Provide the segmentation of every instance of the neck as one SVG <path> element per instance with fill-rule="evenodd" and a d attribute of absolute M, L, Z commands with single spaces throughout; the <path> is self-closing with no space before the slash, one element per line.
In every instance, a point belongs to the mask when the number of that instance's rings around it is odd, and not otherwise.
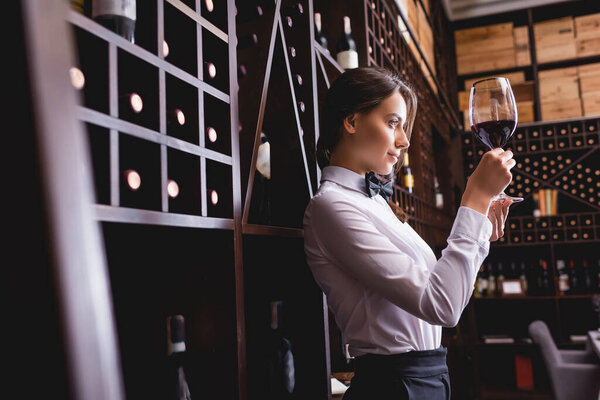
<path fill-rule="evenodd" d="M 339 151 L 334 151 L 331 155 L 329 165 L 342 167 L 353 171 L 360 175 L 366 175 L 368 169 L 358 163 L 354 157 L 350 157 L 347 152 Z"/>

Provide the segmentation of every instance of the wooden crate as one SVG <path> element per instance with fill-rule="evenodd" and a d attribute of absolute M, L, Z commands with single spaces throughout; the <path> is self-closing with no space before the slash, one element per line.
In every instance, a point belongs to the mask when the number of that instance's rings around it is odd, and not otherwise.
<path fill-rule="evenodd" d="M 534 122 L 535 119 L 534 114 L 534 101 L 523 101 L 521 102 L 517 102 L 518 118 L 518 123 L 523 123 Z"/>
<path fill-rule="evenodd" d="M 515 54 L 515 58 L 516 66 L 526 66 L 531 64 L 531 58 L 528 27 L 527 26 L 515 27 L 513 31 L 514 40 Z"/>
<path fill-rule="evenodd" d="M 515 52 L 514 47 L 512 48 L 498 51 L 489 51 L 478 53 L 473 53 L 465 56 L 457 57 L 457 71 L 459 75 L 463 75 L 467 74 L 511 68 L 515 66 Z"/>
<path fill-rule="evenodd" d="M 401 13 L 408 22 L 409 26 L 417 38 L 418 40 L 418 14 L 416 5 L 414 0 L 396 0 Z M 398 18 L 399 26 L 401 31 L 403 31 L 404 24 L 400 18 Z M 410 35 L 407 36 L 410 38 Z"/>
<path fill-rule="evenodd" d="M 574 22 L 573 17 L 569 16 L 564 17 L 540 22 L 534 24 L 534 31 L 536 47 L 541 44 L 544 45 L 558 41 L 565 41 L 573 39 L 575 37 Z"/>
<path fill-rule="evenodd" d="M 600 55 L 600 36 L 595 38 L 586 38 L 582 39 L 578 38 L 576 40 L 576 57 L 586 57 L 591 56 Z"/>
<path fill-rule="evenodd" d="M 498 24 L 460 30 L 455 31 L 455 47 L 457 58 L 457 69 L 459 74 L 465 74 L 505 68 L 510 68 L 515 66 L 515 52 L 513 32 L 513 23 Z"/>
<path fill-rule="evenodd" d="M 435 69 L 434 42 L 433 33 L 426 16 L 425 10 L 424 10 L 419 3 L 417 7 L 418 18 L 419 40 L 419 44 L 423 53 L 425 58 L 432 69 L 432 73 L 436 75 Z M 424 71 L 426 75 L 430 75 L 425 66 Z"/>
<path fill-rule="evenodd" d="M 580 98 L 566 100 L 562 99 L 557 101 L 545 102 L 541 102 L 541 121 L 547 121 L 570 118 L 582 117 L 582 110 Z"/>
<path fill-rule="evenodd" d="M 600 37 L 600 13 L 593 14 L 575 17 L 575 33 L 577 39 L 596 38 Z"/>
<path fill-rule="evenodd" d="M 534 81 L 527 81 L 521 83 L 515 84 L 511 84 L 512 89 L 517 103 L 521 102 L 525 102 L 525 103 L 534 101 Z"/>
<path fill-rule="evenodd" d="M 459 42 L 456 43 L 456 57 L 461 56 L 489 51 L 498 51 L 506 49 L 515 48 L 514 37 L 506 35 L 504 36 L 494 36 L 479 40 Z"/>
<path fill-rule="evenodd" d="M 582 95 L 583 111 L 584 116 L 593 116 L 600 115 L 600 91 L 598 92 L 593 92 L 587 93 Z"/>
<path fill-rule="evenodd" d="M 461 111 L 468 110 L 469 106 L 470 96 L 470 91 L 459 91 L 458 94 L 458 102 L 459 110 Z"/>
<path fill-rule="evenodd" d="M 571 16 L 541 22 L 534 24 L 534 31 L 536 50 L 536 55 L 538 63 L 542 63 L 573 58 L 576 56 L 576 47 L 574 31 L 574 22 Z"/>
<path fill-rule="evenodd" d="M 505 73 L 501 74 L 501 76 L 507 78 L 511 84 L 511 86 L 520 83 L 525 82 L 525 75 L 524 71 L 515 71 L 517 72 Z M 470 89 L 473 83 L 479 80 L 489 78 L 495 76 L 482 76 L 480 77 L 472 78 L 464 80 L 464 86 L 466 91 L 470 91 Z"/>
<path fill-rule="evenodd" d="M 579 98 L 579 77 L 577 67 L 568 67 L 543 71 L 539 72 L 539 83 L 540 99 L 542 103 L 555 101 L 559 99 L 572 99 Z"/>
<path fill-rule="evenodd" d="M 481 40 L 491 37 L 498 36 L 511 36 L 512 34 L 514 24 L 511 22 L 506 23 L 496 24 L 472 28 L 457 30 L 454 33 L 456 43 Z"/>
<path fill-rule="evenodd" d="M 592 63 L 594 64 L 582 65 L 578 66 L 578 73 L 580 84 L 581 91 L 582 95 L 587 93 L 594 92 L 600 92 L 600 63 Z"/>

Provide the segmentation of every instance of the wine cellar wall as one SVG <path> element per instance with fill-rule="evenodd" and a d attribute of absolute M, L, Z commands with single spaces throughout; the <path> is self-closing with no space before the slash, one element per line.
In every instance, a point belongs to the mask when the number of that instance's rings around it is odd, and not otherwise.
<path fill-rule="evenodd" d="M 347 68 L 377 65 L 395 71 L 418 95 L 418 109 L 407 160 L 394 181 L 393 203 L 407 212 L 408 222 L 440 256 L 459 206 L 465 182 L 485 150 L 464 129 L 465 84 L 483 74 L 518 74 L 522 87 L 520 107 L 530 106 L 531 122 L 520 123 L 510 143 L 517 161 L 508 194 L 525 196 L 523 204 L 513 206 L 504 237 L 491 246 L 490 255 L 482 267 L 473 298 L 457 327 L 443 329 L 442 344 L 447 347 L 453 398 L 519 398 L 524 392 L 515 386 L 516 358 L 532 360 L 536 385 L 531 395 L 549 399 L 549 384 L 538 351 L 527 338 L 527 325 L 533 318 L 546 320 L 560 347 L 579 348 L 576 338 L 592 327 L 594 315 L 590 300 L 596 288 L 585 283 L 600 267 L 595 247 L 600 239 L 599 145 L 600 117 L 593 116 L 541 122 L 542 71 L 579 65 L 577 59 L 538 65 L 534 43 L 528 47 L 530 64 L 456 75 L 463 49 L 456 48 L 453 33 L 474 22 L 448 22 L 440 0 L 255 0 L 251 1 L 217 0 L 71 0 L 58 15 L 69 25 L 74 62 L 67 74 L 78 102 L 74 110 L 90 154 L 90 173 L 94 188 L 93 221 L 100 226 L 106 257 L 125 398 L 169 397 L 175 389 L 196 398 L 249 399 L 261 398 L 333 399 L 330 376 L 349 379 L 353 368 L 324 295 L 313 279 L 304 255 L 302 219 L 306 206 L 319 187 L 320 174 L 314 149 L 319 136 L 319 107 L 332 82 Z M 548 7 L 481 19 L 476 24 L 501 23 L 513 18 L 533 36 L 533 24 L 565 12 L 564 6 Z M 486 286 L 499 272 L 529 285 L 523 296 L 507 298 Z M 97 6 L 102 3 L 131 5 L 118 12 Z M 577 268 L 580 285 L 564 277 Z M 588 4 L 577 11 L 582 15 L 596 10 Z M 600 60 L 586 55 L 586 65 Z"/>
<path fill-rule="evenodd" d="M 586 332 L 598 328 L 598 318 L 593 301 L 600 292 L 600 259 L 597 248 L 600 237 L 600 113 L 589 107 L 583 114 L 583 99 L 595 95 L 593 81 L 600 58 L 600 50 L 588 46 L 597 40 L 597 33 L 586 32 L 584 21 L 597 21 L 600 16 L 600 8 L 597 3 L 580 2 L 525 9 L 499 15 L 454 23 L 457 55 L 459 112 L 463 112 L 464 130 L 469 130 L 468 107 L 470 88 L 474 81 L 490 76 L 504 76 L 510 79 L 519 112 L 519 123 L 507 146 L 515 153 L 516 166 L 511 170 L 513 178 L 506 190 L 508 195 L 525 197 L 523 203 L 512 205 L 503 238 L 491 246 L 490 253 L 479 272 L 474 295 L 461 320 L 462 345 L 469 360 L 470 373 L 464 379 L 475 382 L 470 398 L 553 398 L 544 362 L 527 329 L 530 323 L 539 318 L 547 324 L 558 347 L 564 349 L 584 349 Z M 461 135 L 465 176 L 471 174 L 486 150 L 469 131 Z M 521 282 L 521 294 L 514 296 L 502 295 L 503 281 Z"/>

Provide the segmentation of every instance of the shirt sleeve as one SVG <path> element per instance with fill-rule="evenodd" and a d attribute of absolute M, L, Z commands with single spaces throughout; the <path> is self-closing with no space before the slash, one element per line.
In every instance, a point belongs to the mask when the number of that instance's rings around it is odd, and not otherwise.
<path fill-rule="evenodd" d="M 492 226 L 487 216 L 467 207 L 460 207 L 441 257 L 431 270 L 425 265 L 420 265 L 390 241 L 388 237 L 380 232 L 369 218 L 348 199 L 324 195 L 312 200 L 310 228 L 313 236 L 324 255 L 339 267 L 369 288 L 399 307 L 433 325 L 455 327 L 473 292 L 475 279 L 480 266 L 488 253 Z"/>

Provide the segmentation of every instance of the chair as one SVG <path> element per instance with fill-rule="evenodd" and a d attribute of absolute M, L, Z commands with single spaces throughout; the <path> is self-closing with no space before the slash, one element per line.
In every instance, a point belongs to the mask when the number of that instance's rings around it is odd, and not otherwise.
<path fill-rule="evenodd" d="M 529 325 L 529 333 L 533 341 L 539 348 L 545 363 L 556 400 L 597 400 L 600 392 L 600 360 L 588 345 L 585 350 L 566 350 L 558 349 L 545 322 L 537 319 Z"/>

